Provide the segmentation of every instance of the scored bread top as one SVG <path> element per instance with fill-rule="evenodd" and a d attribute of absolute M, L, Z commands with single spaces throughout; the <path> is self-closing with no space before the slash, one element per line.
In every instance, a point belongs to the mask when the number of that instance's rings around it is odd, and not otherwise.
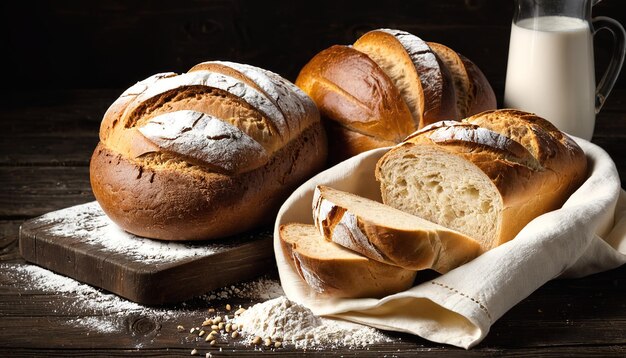
<path fill-rule="evenodd" d="M 581 148 L 568 136 L 559 130 L 550 122 L 532 113 L 510 109 L 486 111 L 466 119 L 463 122 L 474 124 L 498 133 L 509 138 L 525 147 L 530 154 L 534 157 L 544 171 L 557 174 L 551 175 L 555 191 L 571 192 L 574 188 L 578 187 L 586 176 L 587 164 L 585 155 Z"/>
<path fill-rule="evenodd" d="M 100 129 L 101 142 L 108 148 L 137 161 L 146 154 L 163 152 L 217 172 L 233 174 L 251 170 L 264 165 L 274 154 L 311 125 L 319 121 L 319 114 L 311 100 L 303 92 L 271 72 L 251 66 L 223 62 L 214 64 L 204 63 L 194 67 L 190 72 L 179 75 L 172 73 L 158 74 L 138 83 L 125 91 L 106 113 Z M 239 163 L 228 163 L 228 158 L 245 158 Z"/>
<path fill-rule="evenodd" d="M 366 136 L 376 137 L 376 139 L 398 143 L 409 133 L 413 132 L 416 128 L 410 111 L 393 82 L 375 62 L 366 55 L 351 47 L 335 45 L 319 53 L 306 64 L 301 71 L 296 81 L 296 85 L 303 89 L 317 104 L 323 117 L 331 119 L 342 126 Z"/>
<path fill-rule="evenodd" d="M 450 71 L 431 48 L 422 40 L 418 37 L 405 31 L 390 29 L 379 29 L 368 32 L 355 42 L 355 48 L 366 53 L 371 57 L 396 81 L 396 85 L 401 89 L 405 89 L 405 101 L 411 105 L 418 128 L 442 120 L 454 120 L 460 118 L 455 105 L 456 97 Z"/>

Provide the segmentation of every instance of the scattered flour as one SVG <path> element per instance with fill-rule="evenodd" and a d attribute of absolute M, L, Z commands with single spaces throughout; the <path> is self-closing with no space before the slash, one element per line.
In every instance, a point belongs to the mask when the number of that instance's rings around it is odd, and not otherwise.
<path fill-rule="evenodd" d="M 249 346 L 250 336 L 281 338 L 284 345 L 289 345 L 299 349 L 348 348 L 358 348 L 368 346 L 372 344 L 393 341 L 393 339 L 373 328 L 352 323 L 318 317 L 305 307 L 287 299 L 278 281 L 267 277 L 261 277 L 254 280 L 223 288 L 200 298 L 208 303 L 214 300 L 229 299 L 249 299 L 253 301 L 267 300 L 251 307 L 229 321 L 243 326 L 242 333 L 245 339 L 238 342 Z M 187 317 L 194 312 L 184 308 L 168 309 L 144 306 L 124 299 L 116 295 L 107 293 L 93 287 L 34 265 L 16 264 L 0 264 L 4 281 L 0 285 L 17 285 L 24 293 L 44 292 L 48 293 L 71 294 L 76 297 L 62 306 L 56 306 L 55 311 L 60 310 L 83 312 L 94 314 L 69 320 L 65 324 L 103 334 L 126 331 L 126 319 L 131 315 L 143 315 L 175 322 L 179 319 Z M 187 307 L 186 303 L 182 303 L 181 307 Z"/>
<path fill-rule="evenodd" d="M 110 333 L 119 332 L 122 325 L 124 325 L 117 320 L 113 320 L 109 317 L 91 316 L 87 317 L 84 317 L 71 320 L 68 323 L 75 327 L 79 327 L 87 329 L 94 329 L 98 332 L 103 333 Z"/>
<path fill-rule="evenodd" d="M 243 324 L 243 332 L 249 336 L 281 338 L 283 343 L 292 345 L 298 348 L 328 348 L 345 347 L 352 348 L 365 347 L 371 344 L 393 341 L 392 339 L 384 335 L 377 330 L 373 328 L 343 321 L 317 317 L 308 308 L 288 300 L 284 295 L 271 300 L 254 305 L 233 320 L 234 323 Z"/>
<path fill-rule="evenodd" d="M 75 238 L 81 242 L 96 245 L 109 252 L 122 253 L 130 259 L 147 264 L 166 263 L 182 260 L 190 257 L 207 255 L 224 250 L 232 246 L 228 244 L 212 243 L 187 244 L 172 242 L 165 242 L 138 237 L 122 230 L 105 215 L 98 203 L 94 202 L 78 205 L 44 215 L 39 220 L 48 224 L 45 230 L 52 235 Z"/>
<path fill-rule="evenodd" d="M 228 299 L 233 298 L 248 299 L 257 301 L 273 299 L 285 295 L 279 281 L 265 277 L 261 277 L 252 281 L 240 283 L 214 291 L 203 296 L 204 300 L 211 301 L 218 299 Z"/>
<path fill-rule="evenodd" d="M 73 326 L 82 327 L 101 333 L 106 333 L 123 331 L 126 318 L 131 314 L 143 315 L 157 317 L 162 320 L 179 318 L 185 312 L 180 310 L 171 310 L 147 307 L 124 299 L 116 295 L 103 292 L 91 286 L 33 265 L 11 264 L 0 264 L 0 268 L 3 272 L 3 276 L 14 285 L 19 285 L 21 291 L 26 293 L 33 292 L 41 292 L 65 294 L 71 294 L 76 296 L 74 300 L 54 309 L 53 313 L 62 310 L 91 313 L 98 316 L 86 316 L 67 321 L 66 323 Z"/>

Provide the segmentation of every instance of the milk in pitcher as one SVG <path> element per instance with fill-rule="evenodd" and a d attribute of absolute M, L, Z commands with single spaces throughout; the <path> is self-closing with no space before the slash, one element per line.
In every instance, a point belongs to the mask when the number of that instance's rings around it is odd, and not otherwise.
<path fill-rule="evenodd" d="M 580 136 L 580 133 L 592 133 L 595 120 L 595 77 L 594 73 L 592 35 L 588 21 L 576 18 L 563 16 L 541 16 L 521 20 L 513 24 L 511 33 L 504 101 L 505 107 L 516 108 L 535 113 L 551 122 L 565 132 Z"/>

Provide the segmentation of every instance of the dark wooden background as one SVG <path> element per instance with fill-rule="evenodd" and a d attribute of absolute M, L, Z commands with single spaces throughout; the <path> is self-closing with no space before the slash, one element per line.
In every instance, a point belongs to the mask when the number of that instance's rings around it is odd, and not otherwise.
<path fill-rule="evenodd" d="M 42 0 L 36 1 L 3 1 L 0 25 L 2 39 L 3 83 L 8 83 L 14 88 L 123 88 L 154 73 L 166 71 L 182 72 L 199 62 L 212 59 L 234 60 L 267 68 L 294 80 L 299 70 L 315 53 L 334 44 L 350 44 L 361 34 L 374 28 L 385 27 L 404 29 L 427 40 L 444 43 L 477 62 L 492 83 L 499 87 L 504 81 L 510 26 L 514 4 L 514 0 L 392 0 L 372 2 L 351 0 L 285 1 L 206 0 L 184 1 L 150 0 L 136 1 L 109 0 Z M 626 24 L 626 0 L 605 0 L 594 8 L 594 15 L 610 16 Z M 597 71 L 603 71 L 611 50 L 610 36 L 607 31 L 597 38 Z M 618 87 L 626 88 L 626 74 L 621 74 Z"/>

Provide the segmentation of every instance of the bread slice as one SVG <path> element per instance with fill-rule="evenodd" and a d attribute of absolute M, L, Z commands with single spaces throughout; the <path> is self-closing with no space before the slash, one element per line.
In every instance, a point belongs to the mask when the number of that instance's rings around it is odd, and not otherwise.
<path fill-rule="evenodd" d="M 357 50 L 367 54 L 392 80 L 400 91 L 402 97 L 411 110 L 417 129 L 440 120 L 456 120 L 461 118 L 458 113 L 455 106 L 455 94 L 451 74 L 425 41 L 416 36 L 404 31 L 389 29 L 379 29 L 368 32 L 357 40 L 352 46 Z"/>
<path fill-rule="evenodd" d="M 381 263 L 358 254 L 332 242 L 326 241 L 313 225 L 308 225 L 294 223 L 280 226 L 279 234 L 283 251 L 287 259 L 293 266 L 300 276 L 313 290 L 319 294 L 340 298 L 382 297 L 411 288 L 417 272 Z"/>
<path fill-rule="evenodd" d="M 324 186 L 318 186 L 315 190 L 313 202 L 313 213 L 315 225 L 328 241 L 332 241 L 372 259 L 411 270 L 433 269 L 440 273 L 444 273 L 469 261 L 481 253 L 480 245 L 477 241 L 463 234 L 375 201 Z"/>
<path fill-rule="evenodd" d="M 497 105 L 495 94 L 483 73 L 475 64 L 465 57 L 446 46 L 438 43 L 428 42 L 429 47 L 433 50 L 451 72 L 456 96 L 458 110 L 461 118 L 476 114 L 488 110 L 495 109 Z"/>
<path fill-rule="evenodd" d="M 377 164 L 376 177 L 381 185 L 381 193 L 384 203 L 399 209 L 469 235 L 479 241 L 483 250 L 488 250 L 514 238 L 525 225 L 537 216 L 560 207 L 576 188 L 584 181 L 586 174 L 586 158 L 581 149 L 570 139 L 543 120 L 529 113 L 511 110 L 486 111 L 463 122 L 439 123 L 422 129 L 384 155 Z"/>

